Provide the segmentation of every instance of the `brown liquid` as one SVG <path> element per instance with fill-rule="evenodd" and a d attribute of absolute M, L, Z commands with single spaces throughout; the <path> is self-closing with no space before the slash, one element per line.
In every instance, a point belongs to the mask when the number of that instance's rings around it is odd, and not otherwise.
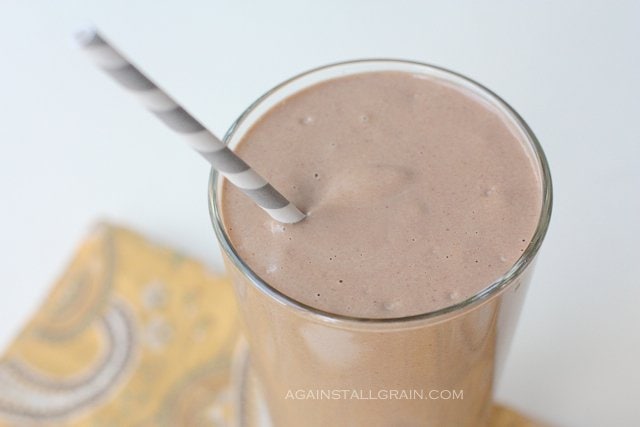
<path fill-rule="evenodd" d="M 443 82 L 397 72 L 378 72 L 333 79 L 292 96 L 266 113 L 241 140 L 237 152 L 310 216 L 301 223 L 286 227 L 276 223 L 234 188 L 225 185 L 221 198 L 224 225 L 237 252 L 258 275 L 285 294 L 307 304 L 333 313 L 384 318 L 422 313 L 461 301 L 483 289 L 511 267 L 529 242 L 536 227 L 541 206 L 539 170 L 529 154 L 527 142 L 510 129 L 512 121 L 474 95 Z M 274 427 L 400 427 L 484 427 L 488 423 L 494 379 L 505 355 L 532 270 L 529 266 L 508 286 L 481 302 L 435 318 L 390 323 L 329 321 L 283 304 L 261 291 L 227 256 L 225 260 L 232 276 L 250 348 L 251 363 L 262 386 Z M 338 390 L 377 396 L 394 390 L 427 394 L 436 391 L 463 392 L 463 399 L 291 399 L 291 393 Z"/>
<path fill-rule="evenodd" d="M 234 149 L 309 217 L 299 224 L 283 226 L 275 222 L 236 189 L 226 184 L 222 195 L 223 218 L 230 238 L 242 259 L 265 281 L 295 300 L 331 313 L 370 318 L 400 317 L 428 312 L 460 302 L 481 291 L 511 268 L 529 243 L 537 224 L 541 207 L 541 185 L 537 168 L 525 143 L 499 111 L 470 92 L 436 80 L 401 72 L 373 72 L 329 80 L 292 96 L 269 111 Z"/>

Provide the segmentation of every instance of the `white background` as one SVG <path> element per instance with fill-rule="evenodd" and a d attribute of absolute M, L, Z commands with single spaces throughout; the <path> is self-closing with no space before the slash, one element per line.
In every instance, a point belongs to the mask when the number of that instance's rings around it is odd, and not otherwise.
<path fill-rule="evenodd" d="M 166 2 L 156 1 L 3 1 L 0 16 L 0 348 L 4 347 L 40 302 L 94 221 L 105 218 L 133 227 L 164 244 L 171 245 L 220 269 L 221 265 L 206 206 L 207 165 L 83 57 L 70 41 L 73 30 L 86 22 L 96 23 L 120 48 L 216 133 L 223 134 L 238 114 L 263 91 L 295 73 L 330 62 L 363 57 L 401 57 L 438 64 L 465 73 L 496 91 L 522 114 L 540 138 L 550 161 L 555 187 L 555 203 L 552 224 L 537 265 L 537 272 L 497 395 L 499 399 L 557 426 L 640 426 L 640 286 L 640 2 L 606 1 L 487 2 L 473 1 L 289 1 Z"/>

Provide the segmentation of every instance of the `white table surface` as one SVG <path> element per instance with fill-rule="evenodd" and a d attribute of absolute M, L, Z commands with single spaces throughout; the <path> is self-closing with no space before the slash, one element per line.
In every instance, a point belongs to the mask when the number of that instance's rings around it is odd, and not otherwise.
<path fill-rule="evenodd" d="M 0 13 L 0 348 L 5 347 L 39 303 L 93 222 L 103 217 L 127 225 L 221 269 L 221 261 L 209 221 L 206 203 L 207 166 L 85 59 L 69 40 L 73 30 L 93 21 L 137 63 L 214 131 L 222 135 L 238 114 L 263 91 L 297 72 L 330 62 L 363 57 L 399 57 L 439 64 L 467 74 L 498 92 L 522 114 L 540 138 L 550 161 L 555 187 L 555 203 L 552 224 L 537 266 L 537 272 L 497 394 L 498 398 L 557 426 L 640 426 L 640 285 L 640 1 L 448 2 L 404 1 L 215 1 L 3 1 Z"/>

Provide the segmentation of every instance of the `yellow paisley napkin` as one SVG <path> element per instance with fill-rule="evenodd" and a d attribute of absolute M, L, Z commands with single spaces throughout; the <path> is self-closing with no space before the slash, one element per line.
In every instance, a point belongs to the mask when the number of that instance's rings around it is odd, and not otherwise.
<path fill-rule="evenodd" d="M 232 418 L 243 394 L 244 413 L 237 421 L 244 425 L 256 425 L 255 389 L 238 394 L 233 386 L 239 377 L 232 377 L 232 357 L 238 336 L 238 326 L 232 291 L 226 280 L 207 271 L 202 265 L 171 250 L 158 246 L 125 229 L 104 224 L 97 227 L 83 243 L 66 271 L 56 284 L 38 312 L 0 359 L 0 427 L 41 425 L 64 426 L 239 426 Z M 505 408 L 495 407 L 492 427 L 538 427 L 534 423 Z M 242 382 L 252 384 L 256 379 L 246 377 Z"/>
<path fill-rule="evenodd" d="M 102 224 L 81 245 L 74 259 L 38 312 L 0 360 L 0 426 L 32 425 L 107 426 L 151 426 L 228 425 L 229 407 L 230 356 L 237 338 L 236 317 L 232 292 L 225 280 L 208 272 L 202 265 L 171 250 L 156 246 L 130 231 Z"/>

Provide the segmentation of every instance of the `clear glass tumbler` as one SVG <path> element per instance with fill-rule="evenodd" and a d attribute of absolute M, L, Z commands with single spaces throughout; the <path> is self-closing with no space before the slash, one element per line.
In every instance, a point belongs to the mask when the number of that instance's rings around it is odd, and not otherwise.
<path fill-rule="evenodd" d="M 278 291 L 254 272 L 236 252 L 226 232 L 220 208 L 221 178 L 212 171 L 209 189 L 211 218 L 228 270 L 233 282 L 249 348 L 251 364 L 263 391 L 272 423 L 275 427 L 356 426 L 371 427 L 406 426 L 461 427 L 486 425 L 491 407 L 494 383 L 504 361 L 529 283 L 535 258 L 548 228 L 552 203 L 552 189 L 549 169 L 543 152 L 534 134 L 515 111 L 496 95 L 479 84 L 459 74 L 437 67 L 408 61 L 386 60 L 363 60 L 330 65 L 301 74 L 272 89 L 251 105 L 232 126 L 225 136 L 225 141 L 232 149 L 258 119 L 281 100 L 316 83 L 339 76 L 372 71 L 400 71 L 430 76 L 469 90 L 497 108 L 529 145 L 531 157 L 537 164 L 543 201 L 536 231 L 530 243 L 519 259 L 504 275 L 477 294 L 457 304 L 435 311 L 402 318 L 378 319 L 356 318 L 325 312 L 301 303 Z"/>

